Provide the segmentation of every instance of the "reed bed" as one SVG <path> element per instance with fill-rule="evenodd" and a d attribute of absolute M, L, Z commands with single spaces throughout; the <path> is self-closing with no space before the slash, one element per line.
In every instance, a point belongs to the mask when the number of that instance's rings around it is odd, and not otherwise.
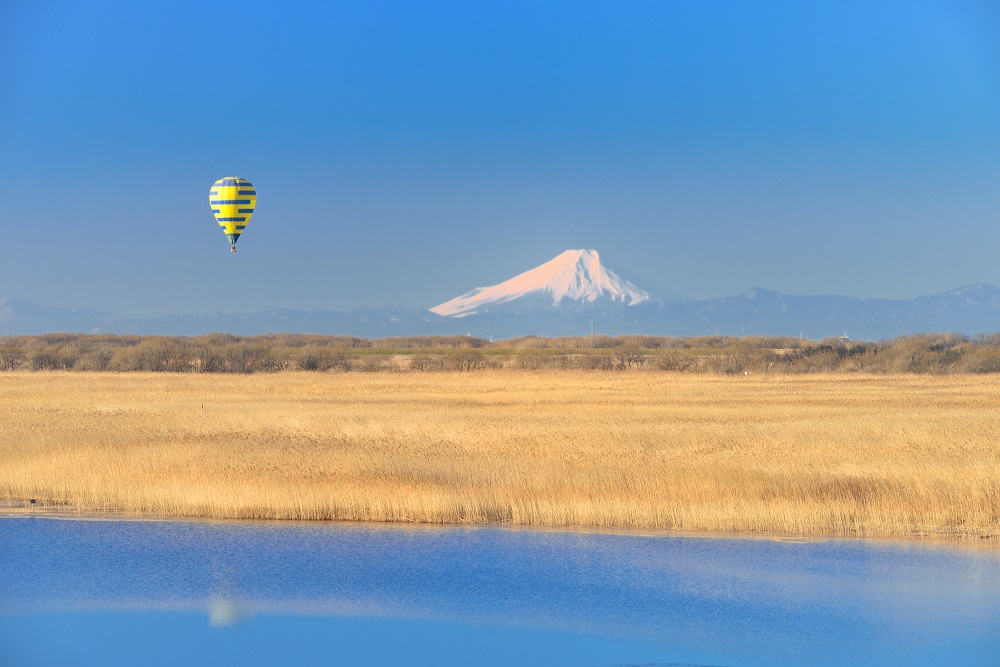
<path fill-rule="evenodd" d="M 154 373 L 8 373 L 0 375 L 0 497 L 12 507 L 35 497 L 41 505 L 88 513 L 116 512 L 171 517 L 467 523 L 887 536 L 948 536 L 975 540 L 1000 536 L 1000 386 L 984 376 L 876 376 L 855 375 L 737 376 L 641 372 L 521 371 L 501 370 L 470 373 L 283 373 L 249 376 Z"/>

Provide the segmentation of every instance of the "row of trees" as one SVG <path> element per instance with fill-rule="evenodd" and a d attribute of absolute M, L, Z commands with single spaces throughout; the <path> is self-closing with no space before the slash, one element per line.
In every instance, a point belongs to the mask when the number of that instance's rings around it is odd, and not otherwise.
<path fill-rule="evenodd" d="M 45 371 L 49 370 L 240 373 L 274 372 L 284 370 L 323 371 L 472 371 L 486 368 L 616 370 L 646 369 L 685 372 L 743 373 L 773 372 L 1000 373 L 1000 334 L 971 337 L 959 334 L 937 334 L 908 336 L 880 342 L 863 342 L 835 339 L 812 341 L 781 337 L 707 337 L 687 338 L 642 336 L 549 338 L 528 337 L 494 342 L 467 336 L 402 337 L 370 340 L 351 337 L 283 334 L 245 337 L 223 334 L 188 337 L 54 334 L 0 338 L 0 371 Z"/>

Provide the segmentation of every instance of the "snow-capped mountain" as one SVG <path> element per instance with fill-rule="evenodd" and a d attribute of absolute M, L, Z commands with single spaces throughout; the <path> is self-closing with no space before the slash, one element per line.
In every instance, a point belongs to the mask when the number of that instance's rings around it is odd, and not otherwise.
<path fill-rule="evenodd" d="M 634 305 L 651 300 L 652 296 L 629 281 L 623 279 L 602 264 L 597 250 L 567 250 L 548 262 L 497 285 L 479 288 L 430 309 L 434 314 L 450 317 L 463 317 L 485 312 L 500 305 L 515 302 L 532 305 L 550 302 L 553 306 L 565 301 L 578 304 L 592 304 L 600 302 Z"/>

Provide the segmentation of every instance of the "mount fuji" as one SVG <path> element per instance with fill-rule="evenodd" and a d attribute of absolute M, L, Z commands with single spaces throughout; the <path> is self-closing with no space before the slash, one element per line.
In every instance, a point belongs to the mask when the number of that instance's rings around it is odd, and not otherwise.
<path fill-rule="evenodd" d="M 585 305 L 604 306 L 617 304 L 631 306 L 652 300 L 652 295 L 603 266 L 597 250 L 567 250 L 548 262 L 494 286 L 478 288 L 430 309 L 434 313 L 441 316 L 458 318 L 491 312 L 513 312 L 548 306 Z"/>

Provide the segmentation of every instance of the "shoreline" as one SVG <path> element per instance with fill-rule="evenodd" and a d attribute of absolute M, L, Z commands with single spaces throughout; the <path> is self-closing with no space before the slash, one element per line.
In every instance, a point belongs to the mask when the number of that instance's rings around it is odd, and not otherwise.
<path fill-rule="evenodd" d="M 836 541 L 858 541 L 950 546 L 995 549 L 1000 548 L 1000 533 L 981 535 L 941 532 L 937 533 L 878 535 L 819 533 L 802 534 L 775 532 L 697 530 L 670 528 L 648 528 L 572 525 L 561 526 L 499 523 L 441 523 L 394 521 L 281 519 L 264 519 L 200 516 L 171 516 L 109 511 L 77 510 L 64 506 L 32 506 L 26 501 L 6 501 L 6 507 L 0 502 L 0 520 L 26 518 L 69 521 L 178 522 L 237 524 L 249 524 L 265 526 L 297 525 L 302 526 L 361 526 L 405 530 L 443 530 L 467 528 L 541 532 L 595 534 L 682 538 L 752 540 L 800 543 Z"/>

